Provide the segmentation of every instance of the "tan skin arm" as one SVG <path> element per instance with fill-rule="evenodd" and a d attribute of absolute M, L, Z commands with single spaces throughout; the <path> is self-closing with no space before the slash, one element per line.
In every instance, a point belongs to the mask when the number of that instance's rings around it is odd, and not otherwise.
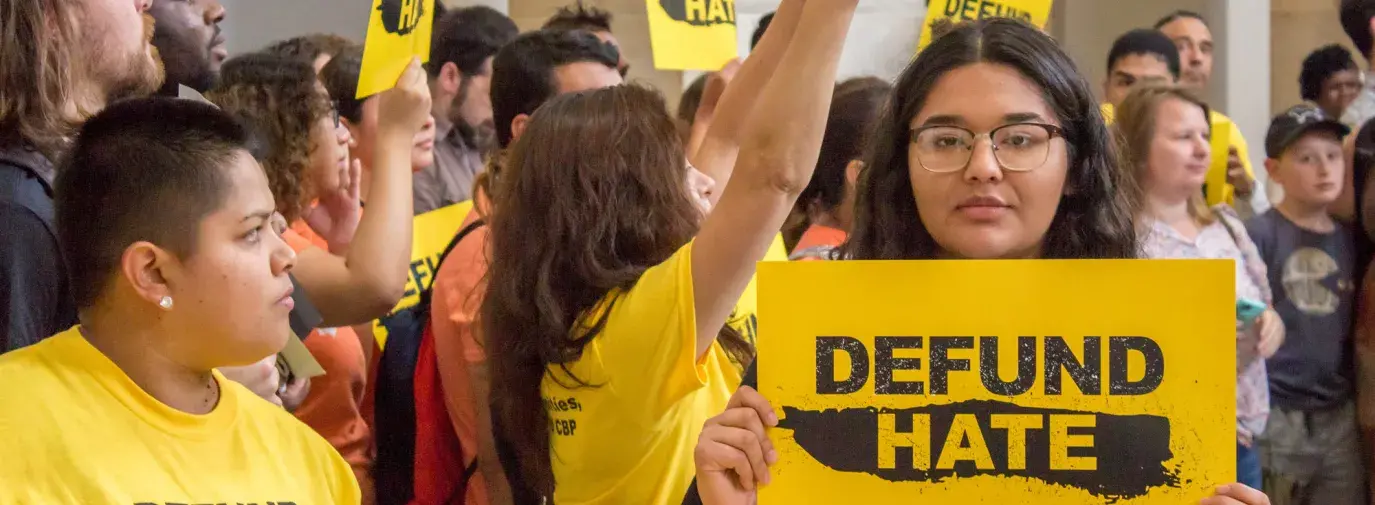
<path fill-rule="evenodd" d="M 339 257 L 316 247 L 300 252 L 293 272 L 310 294 L 323 318 L 322 327 L 337 327 L 366 323 L 386 314 L 403 296 L 410 262 L 412 234 L 412 177 L 410 155 L 414 136 L 429 118 L 430 100 L 425 74 L 417 62 L 413 62 L 398 81 L 397 87 L 379 94 L 378 145 L 371 175 L 368 205 L 345 257 Z"/>
<path fill-rule="evenodd" d="M 766 85 L 775 77 L 782 59 L 798 30 L 805 0 L 784 0 L 778 9 L 775 19 L 754 51 L 729 81 L 715 107 L 707 110 L 712 113 L 706 122 L 699 120 L 694 123 L 694 130 L 704 129 L 701 139 L 689 142 L 700 146 L 687 151 L 688 157 L 697 168 L 716 181 L 716 190 L 708 196 L 713 206 L 718 202 L 735 169 L 746 124 L 754 112 L 760 111 L 762 107 L 760 100 Z"/>
<path fill-rule="evenodd" d="M 809 36 L 793 38 L 778 67 L 770 79 L 742 133 L 736 172 L 694 241 L 691 263 L 697 334 L 697 356 L 703 355 L 710 347 L 755 272 L 756 262 L 762 259 L 802 190 L 806 187 L 815 168 L 833 92 L 838 62 L 859 0 L 812 0 L 805 2 L 797 30 Z M 797 8 L 801 2 L 794 0 L 783 6 Z"/>

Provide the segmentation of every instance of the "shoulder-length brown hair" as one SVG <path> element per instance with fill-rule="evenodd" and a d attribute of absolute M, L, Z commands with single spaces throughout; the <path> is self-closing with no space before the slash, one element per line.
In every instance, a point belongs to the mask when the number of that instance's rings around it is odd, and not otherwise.
<path fill-rule="evenodd" d="M 658 92 L 635 85 L 625 85 L 557 97 L 536 111 L 523 136 L 513 145 L 497 187 L 490 231 L 492 251 L 488 282 L 479 320 L 490 352 L 494 414 L 500 426 L 499 435 L 515 449 L 522 480 L 537 494 L 551 496 L 554 487 L 549 444 L 549 417 L 540 395 L 541 383 L 550 367 L 568 369 L 605 324 L 608 311 L 591 310 L 613 293 L 632 288 L 646 270 L 667 260 L 697 234 L 701 215 L 685 188 L 686 160 L 674 121 Z M 723 325 L 717 339 L 737 362 L 747 362 L 753 350 L 739 333 Z M 569 387 L 600 387 L 573 376 Z"/>
<path fill-rule="evenodd" d="M 77 78 L 74 74 L 77 61 L 76 52 L 80 50 L 72 6 L 66 0 L 0 0 L 0 145 L 28 141 L 52 159 L 63 149 L 85 112 L 67 109 L 73 102 Z"/>
<path fill-rule="evenodd" d="M 219 85 L 205 94 L 207 98 L 246 124 L 255 136 L 254 141 L 264 146 L 256 155 L 265 170 L 279 211 L 289 222 L 297 219 L 313 194 L 308 172 L 313 145 L 311 133 L 316 124 L 330 113 L 331 105 L 327 96 L 319 87 L 312 65 L 299 60 L 263 53 L 254 53 L 231 59 L 223 65 Z"/>
<path fill-rule="evenodd" d="M 1210 118 L 1210 110 L 1207 104 L 1186 88 L 1174 85 L 1144 84 L 1132 90 L 1116 110 L 1113 130 L 1120 158 L 1119 165 L 1143 192 L 1143 182 L 1148 170 L 1148 155 L 1156 134 L 1157 117 L 1160 104 L 1171 99 L 1180 100 L 1199 107 L 1206 118 Z M 1211 224 L 1215 218 L 1201 191 L 1189 199 L 1187 209 L 1192 218 L 1201 225 Z M 1144 210 L 1143 199 L 1138 204 L 1138 213 Z"/>

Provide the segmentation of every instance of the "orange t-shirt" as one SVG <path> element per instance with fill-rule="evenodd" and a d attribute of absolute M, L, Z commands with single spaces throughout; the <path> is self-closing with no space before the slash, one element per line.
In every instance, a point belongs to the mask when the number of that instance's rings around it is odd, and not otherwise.
<path fill-rule="evenodd" d="M 847 237 L 847 233 L 842 230 L 817 224 L 811 224 L 804 233 L 790 255 L 790 260 L 797 261 L 811 261 L 829 259 L 829 254 L 837 247 L 843 244 Z"/>
<path fill-rule="evenodd" d="M 351 466 L 362 489 L 365 503 L 371 503 L 373 492 L 371 468 L 374 457 L 372 447 L 372 431 L 361 410 L 366 387 L 366 363 L 359 337 L 351 327 L 315 329 L 302 341 L 325 371 L 325 375 L 312 378 L 308 395 L 295 412 L 296 417 L 320 434 L 336 449 Z M 283 233 L 283 237 L 296 253 L 317 246 L 309 239 L 295 232 L 297 225 L 305 226 L 299 221 Z"/>
<path fill-rule="evenodd" d="M 465 465 L 477 457 L 478 437 L 477 417 L 469 373 L 471 366 L 486 362 L 485 352 L 476 334 L 476 319 L 485 291 L 485 276 L 487 272 L 489 229 L 484 225 L 473 231 L 454 247 L 438 270 L 432 287 L 431 322 L 440 379 L 450 420 L 461 443 Z M 465 503 L 483 505 L 489 503 L 485 481 L 480 471 L 473 474 L 466 490 Z M 461 227 L 467 227 L 486 213 L 486 206 L 480 198 L 478 207 L 468 214 Z"/>

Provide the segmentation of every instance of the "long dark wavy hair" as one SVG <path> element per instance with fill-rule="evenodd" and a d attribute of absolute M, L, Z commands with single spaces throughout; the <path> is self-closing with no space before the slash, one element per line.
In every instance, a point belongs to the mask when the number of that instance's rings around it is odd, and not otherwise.
<path fill-rule="evenodd" d="M 268 148 L 261 162 L 265 170 L 280 213 L 290 222 L 300 217 L 302 211 L 315 196 L 313 184 L 309 177 L 310 154 L 319 147 L 312 144 L 311 132 L 319 120 L 331 114 L 331 105 L 327 95 L 318 89 L 316 74 L 310 64 L 299 60 L 265 53 L 250 53 L 228 60 L 222 67 L 220 83 L 204 95 L 211 101 L 246 124 Z"/>
<path fill-rule="evenodd" d="M 980 62 L 1009 66 L 1038 87 L 1063 128 L 1068 154 L 1066 193 L 1043 240 L 1042 258 L 1137 258 L 1137 238 L 1132 226 L 1132 209 L 1137 193 L 1136 186 L 1118 170 L 1112 141 L 1092 91 L 1073 63 L 1050 36 L 1023 22 L 997 18 L 957 25 L 931 43 L 901 74 L 875 131 L 858 188 L 855 223 L 843 256 L 850 259 L 928 259 L 937 257 L 941 249 L 922 222 L 915 203 L 909 169 L 910 123 L 926 104 L 927 97 L 940 77 L 955 69 Z"/>
<path fill-rule="evenodd" d="M 514 144 L 493 198 L 501 204 L 490 223 L 492 253 L 486 293 L 479 318 L 491 359 L 491 398 L 500 436 L 515 452 L 524 486 L 538 495 L 551 496 L 554 488 L 549 443 L 549 417 L 541 398 L 541 381 L 552 366 L 562 369 L 553 376 L 566 380 L 568 368 L 603 327 L 609 310 L 591 310 L 615 293 L 631 288 L 647 269 L 668 259 L 698 232 L 701 216 L 685 188 L 686 160 L 674 121 L 659 93 L 633 84 L 556 97 L 536 112 L 523 136 Z M 717 339 L 738 364 L 744 365 L 751 359 L 752 349 L 740 333 L 724 325 Z M 571 387 L 600 387 L 573 377 Z"/>

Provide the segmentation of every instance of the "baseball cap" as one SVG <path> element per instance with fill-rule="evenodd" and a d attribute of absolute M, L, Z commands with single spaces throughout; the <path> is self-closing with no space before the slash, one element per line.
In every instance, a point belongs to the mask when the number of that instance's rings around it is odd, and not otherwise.
<path fill-rule="evenodd" d="M 1268 158 L 1278 159 L 1287 147 L 1300 138 L 1311 131 L 1327 131 L 1337 134 L 1339 139 L 1350 133 L 1350 128 L 1335 119 L 1331 118 L 1316 106 L 1304 104 L 1292 107 L 1283 113 L 1273 118 L 1268 131 L 1265 142 L 1266 154 Z"/>

